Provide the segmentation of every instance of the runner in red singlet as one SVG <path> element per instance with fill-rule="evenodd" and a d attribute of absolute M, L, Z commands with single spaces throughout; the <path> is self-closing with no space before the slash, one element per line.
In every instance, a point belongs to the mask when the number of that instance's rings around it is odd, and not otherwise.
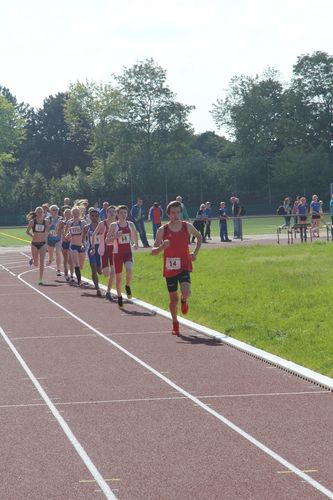
<path fill-rule="evenodd" d="M 163 249 L 164 253 L 164 267 L 163 274 L 166 280 L 170 298 L 170 302 L 169 306 L 172 317 L 173 324 L 172 335 L 179 335 L 179 324 L 177 316 L 178 302 L 178 283 L 180 284 L 181 298 L 181 310 L 184 315 L 188 312 L 188 299 L 191 293 L 190 284 L 190 273 L 192 270 L 192 263 L 196 258 L 202 243 L 202 236 L 194 227 L 190 222 L 180 220 L 182 212 L 181 203 L 177 201 L 173 201 L 169 203 L 166 211 L 171 221 L 159 228 L 152 251 L 152 255 L 158 255 Z M 190 255 L 189 246 L 189 236 L 194 236 L 197 242 L 194 251 Z"/>
<path fill-rule="evenodd" d="M 111 225 L 116 219 L 116 207 L 112 205 L 109 205 L 106 211 L 107 219 L 100 221 L 92 237 L 92 248 L 91 253 L 93 254 L 95 246 L 95 243 L 99 243 L 98 252 L 101 258 L 102 266 L 102 271 L 105 277 L 109 277 L 105 299 L 112 301 L 111 290 L 115 274 L 114 268 L 113 255 L 113 247 L 112 243 L 107 244 L 106 237 L 109 231 Z"/>
<path fill-rule="evenodd" d="M 113 243 L 114 249 L 114 262 L 116 277 L 116 286 L 118 298 L 118 306 L 123 308 L 122 293 L 121 295 L 122 285 L 122 275 L 123 265 L 125 265 L 126 271 L 126 284 L 125 288 L 128 299 L 132 298 L 131 286 L 133 264 L 132 245 L 134 249 L 138 249 L 138 235 L 135 227 L 133 223 L 127 220 L 128 212 L 128 208 L 124 205 L 122 205 L 117 208 L 118 222 L 113 222 L 110 226 L 109 233 L 105 242 Z"/>

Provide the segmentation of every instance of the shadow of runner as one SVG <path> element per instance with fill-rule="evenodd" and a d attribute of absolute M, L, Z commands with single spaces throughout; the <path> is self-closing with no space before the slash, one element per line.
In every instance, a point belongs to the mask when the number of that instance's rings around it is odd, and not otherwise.
<path fill-rule="evenodd" d="M 198 337 L 194 335 L 185 336 L 184 334 L 180 334 L 179 337 L 184 342 L 179 342 L 177 343 L 188 344 L 195 344 L 202 345 L 202 344 L 210 346 L 221 346 L 224 344 L 212 338 L 208 338 Z"/>
<path fill-rule="evenodd" d="M 44 284 L 40 284 L 39 286 L 46 287 L 60 287 L 63 285 L 61 284 L 56 284 L 46 283 L 42 283 Z"/>
<path fill-rule="evenodd" d="M 133 311 L 123 308 L 120 311 L 128 315 L 133 316 L 137 316 L 152 317 L 156 316 L 157 313 L 154 311 L 149 312 Z M 127 302 L 128 305 L 131 302 Z"/>

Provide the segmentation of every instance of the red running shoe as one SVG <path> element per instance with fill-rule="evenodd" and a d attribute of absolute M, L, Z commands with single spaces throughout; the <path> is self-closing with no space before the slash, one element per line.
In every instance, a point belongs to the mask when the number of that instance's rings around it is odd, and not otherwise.
<path fill-rule="evenodd" d="M 185 300 L 181 299 L 181 310 L 182 314 L 186 315 L 189 309 L 189 306 L 187 300 Z"/>
<path fill-rule="evenodd" d="M 178 336 L 180 335 L 179 326 L 179 322 L 173 322 L 173 324 L 172 335 L 176 335 Z"/>

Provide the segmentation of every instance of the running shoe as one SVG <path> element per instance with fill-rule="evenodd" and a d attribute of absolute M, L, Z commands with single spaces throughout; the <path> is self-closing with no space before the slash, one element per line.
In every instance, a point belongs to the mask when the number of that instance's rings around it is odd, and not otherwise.
<path fill-rule="evenodd" d="M 70 281 L 71 283 L 75 283 L 75 278 L 72 276 L 71 275 Z"/>
<path fill-rule="evenodd" d="M 33 261 L 32 257 L 29 261 L 29 266 L 32 266 L 33 265 Z"/>
<path fill-rule="evenodd" d="M 173 322 L 172 336 L 173 335 L 178 336 L 180 335 L 179 326 L 179 322 Z"/>
<path fill-rule="evenodd" d="M 56 275 L 59 276 L 61 276 L 61 274 L 60 270 L 57 270 L 57 271 Z"/>
<path fill-rule="evenodd" d="M 128 300 L 129 299 L 133 298 L 132 297 L 132 294 L 130 286 L 126 285 L 125 288 Z"/>
<path fill-rule="evenodd" d="M 102 295 L 101 291 L 99 288 L 96 292 L 96 295 L 99 297 L 103 296 Z"/>
<path fill-rule="evenodd" d="M 38 281 L 38 285 L 43 285 L 43 281 L 41 279 Z"/>
<path fill-rule="evenodd" d="M 108 300 L 112 302 L 113 300 L 110 292 L 106 292 L 105 299 L 106 300 Z"/>
<path fill-rule="evenodd" d="M 67 274 L 65 278 L 68 283 L 70 280 L 70 278 Z"/>
<path fill-rule="evenodd" d="M 189 307 L 187 300 L 181 299 L 181 310 L 182 314 L 186 315 L 188 313 Z"/>
<path fill-rule="evenodd" d="M 119 308 L 123 308 L 123 300 L 122 296 L 118 296 L 118 304 Z"/>

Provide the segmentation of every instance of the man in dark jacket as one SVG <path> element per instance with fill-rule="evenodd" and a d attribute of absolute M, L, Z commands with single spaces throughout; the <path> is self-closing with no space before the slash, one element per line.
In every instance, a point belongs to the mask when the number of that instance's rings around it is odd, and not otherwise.
<path fill-rule="evenodd" d="M 150 247 L 149 243 L 147 239 L 144 221 L 145 217 L 143 206 L 143 200 L 139 197 L 136 204 L 132 207 L 131 212 L 131 218 L 134 223 L 137 230 L 140 236 L 140 238 L 144 247 L 146 248 Z"/>

